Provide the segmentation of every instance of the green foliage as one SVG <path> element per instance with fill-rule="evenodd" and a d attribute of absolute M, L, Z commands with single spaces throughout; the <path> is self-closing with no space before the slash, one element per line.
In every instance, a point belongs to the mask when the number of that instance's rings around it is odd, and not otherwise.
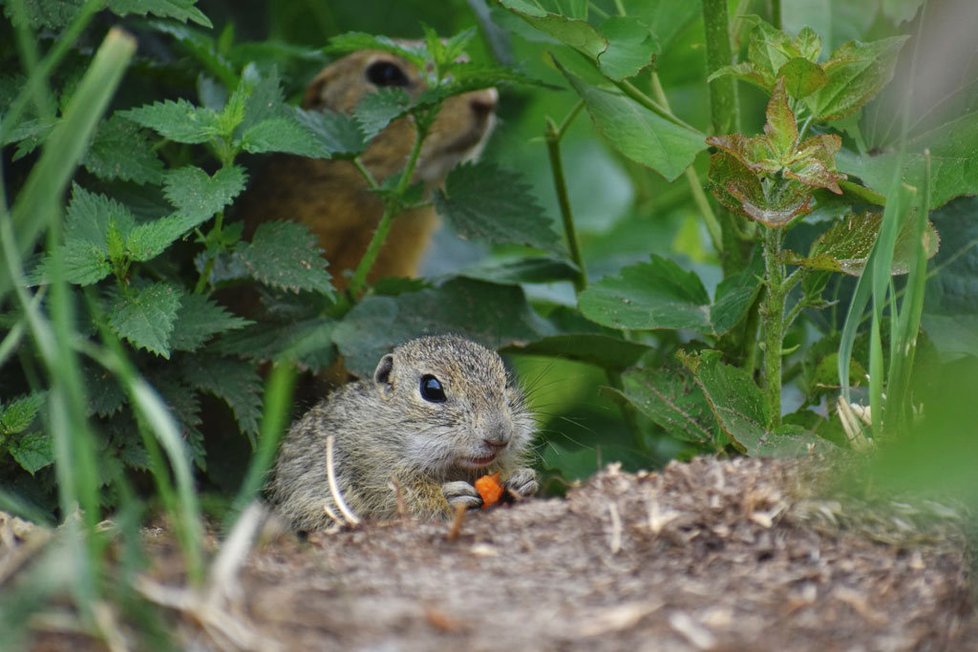
<path fill-rule="evenodd" d="M 927 56 L 936 38 L 915 13 L 920 0 L 849 5 L 785 6 L 782 31 L 760 16 L 703 22 L 711 3 L 646 0 L 612 2 L 497 0 L 489 16 L 511 39 L 486 26 L 478 31 L 466 8 L 437 6 L 407 25 L 371 21 L 358 3 L 326 3 L 311 21 L 290 2 L 269 4 L 267 24 L 254 24 L 232 6 L 201 9 L 191 0 L 36 1 L 5 4 L 0 30 L 0 132 L 5 170 L 0 216 L 0 470 L 28 488 L 41 509 L 64 516 L 78 503 L 91 530 L 106 510 L 127 507 L 128 471 L 149 472 L 154 500 L 177 525 L 194 579 L 202 576 L 196 487 L 239 487 L 234 513 L 259 489 L 289 415 L 290 369 L 369 376 L 380 356 L 401 341 L 425 333 L 458 332 L 505 351 L 517 366 L 537 370 L 523 379 L 541 416 L 541 447 L 547 470 L 570 477 L 611 458 L 634 468 L 680 454 L 795 455 L 846 441 L 827 406 L 867 391 L 875 421 L 872 435 L 908 430 L 920 405 L 914 377 L 944 363 L 927 348 L 957 358 L 975 356 L 974 205 L 978 120 L 969 67 L 949 90 L 905 99 L 900 82 L 920 79 L 914 57 Z M 331 282 L 331 256 L 307 228 L 293 221 L 243 225 L 238 212 L 264 165 L 276 165 L 274 154 L 349 160 L 384 211 L 366 254 L 340 293 Z M 491 85 L 500 87 L 502 123 L 480 162 L 457 165 L 438 188 L 424 189 L 416 174 L 443 101 Z M 414 63 L 428 88 L 372 92 L 348 115 L 296 108 L 302 89 L 328 59 L 365 47 L 390 52 Z M 399 213 L 431 205 L 449 227 L 435 241 L 420 280 L 367 279 Z M 362 159 L 371 140 L 395 119 L 413 127 L 419 140 L 399 172 L 373 180 Z M 97 26 L 122 24 L 149 45 L 118 85 L 135 44 L 116 29 L 92 55 Z M 99 604 L 96 562 L 72 580 L 85 604 Z M 251 464 L 229 472 L 208 450 L 256 450 Z M 702 56 L 720 43 L 742 45 L 707 79 Z M 748 94 L 709 95 L 720 79 L 760 88 L 766 110 Z M 364 31 L 326 34 L 320 27 L 351 25 L 350 10 Z M 794 383 L 799 408 L 780 398 L 784 383 Z M 442 38 L 422 22 L 463 29 Z M 91 560 L 104 549 L 88 542 Z"/>

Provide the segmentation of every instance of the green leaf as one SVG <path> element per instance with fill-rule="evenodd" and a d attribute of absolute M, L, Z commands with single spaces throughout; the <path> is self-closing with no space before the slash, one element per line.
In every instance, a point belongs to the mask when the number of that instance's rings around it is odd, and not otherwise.
<path fill-rule="evenodd" d="M 283 324 L 262 323 L 251 326 L 238 332 L 222 336 L 215 346 L 215 350 L 226 355 L 232 355 L 256 362 L 268 362 L 284 357 L 294 359 L 306 369 L 316 372 L 327 368 L 333 363 L 336 357 L 331 334 L 336 323 L 329 318 L 315 317 L 314 318 Z"/>
<path fill-rule="evenodd" d="M 333 291 L 330 276 L 326 270 L 327 264 L 318 245 L 318 239 L 303 225 L 292 222 L 265 222 L 258 227 L 250 243 L 240 243 L 234 257 L 243 264 L 253 278 L 267 285 L 297 293 L 302 290 L 309 290 L 332 296 Z"/>
<path fill-rule="evenodd" d="M 385 36 L 380 36 L 359 32 L 348 32 L 331 38 L 326 49 L 331 52 L 340 53 L 348 53 L 363 50 L 378 50 L 399 56 L 409 61 L 420 69 L 424 69 L 426 61 L 425 56 L 426 52 L 425 47 L 414 42 L 397 41 Z"/>
<path fill-rule="evenodd" d="M 812 449 L 825 450 L 831 447 L 828 442 L 797 426 L 785 425 L 772 432 L 766 431 L 764 425 L 767 421 L 766 405 L 760 390 L 747 371 L 722 363 L 720 351 L 705 350 L 695 354 L 684 354 L 679 357 L 683 363 L 692 373 L 697 384 L 701 389 L 719 425 L 739 450 L 753 456 L 796 457 L 808 454 Z"/>
<path fill-rule="evenodd" d="M 207 28 L 212 28 L 212 23 L 200 10 L 195 7 L 196 0 L 108 0 L 107 7 L 116 14 L 122 16 L 129 14 L 144 16 L 148 14 L 163 18 L 171 18 L 186 23 L 188 20 Z"/>
<path fill-rule="evenodd" d="M 694 0 L 679 2 L 672 0 L 645 0 L 641 2 L 631 2 L 628 6 L 628 13 L 644 22 L 657 37 L 661 49 L 665 50 L 678 35 L 696 18 L 702 14 L 702 0 Z"/>
<path fill-rule="evenodd" d="M 552 332 L 552 328 L 534 313 L 520 288 L 464 279 L 454 279 L 439 287 L 399 295 L 395 297 L 369 296 L 354 307 L 336 327 L 333 336 L 350 372 L 365 378 L 372 373 L 381 357 L 396 345 L 412 338 L 427 334 L 459 333 L 494 349 L 537 339 Z"/>
<path fill-rule="evenodd" d="M 683 369 L 632 369 L 622 374 L 623 388 L 622 396 L 632 405 L 672 436 L 678 439 L 703 446 L 718 448 L 715 432 L 716 422 L 703 392 L 693 380 L 691 374 Z"/>
<path fill-rule="evenodd" d="M 469 239 L 485 239 L 493 243 L 510 243 L 523 244 L 554 252 L 560 252 L 562 248 L 549 220 L 537 202 L 529 186 L 519 174 L 501 169 L 489 161 L 457 166 L 447 177 L 444 191 L 437 191 L 434 198 L 438 213 L 448 220 L 461 237 Z"/>
<path fill-rule="evenodd" d="M 930 209 L 937 209 L 956 197 L 978 194 L 978 114 L 976 110 L 910 139 L 907 144 L 908 152 L 905 156 L 905 165 L 902 175 L 903 182 L 922 189 L 926 165 L 925 150 L 929 151 L 931 162 Z M 896 153 L 889 152 L 876 156 L 859 155 L 844 149 L 838 156 L 839 168 L 848 173 L 860 177 L 865 185 L 885 195 L 894 174 L 894 167 L 899 159 Z"/>
<path fill-rule="evenodd" d="M 189 231 L 211 218 L 209 215 L 205 217 L 200 214 L 193 216 L 181 214 L 173 214 L 153 221 L 135 226 L 128 234 L 125 241 L 125 250 L 129 258 L 134 261 L 142 262 L 150 260 L 160 254 L 171 244 L 182 237 Z"/>
<path fill-rule="evenodd" d="M 459 275 L 478 280 L 484 280 L 504 284 L 533 283 L 546 283 L 558 281 L 572 281 L 577 278 L 578 272 L 577 267 L 568 260 L 548 256 L 535 256 L 501 260 L 493 258 L 462 270 Z"/>
<path fill-rule="evenodd" d="M 40 409 L 44 404 L 46 397 L 46 392 L 33 392 L 33 393 L 14 399 L 0 406 L 0 438 L 25 431 L 34 421 Z"/>
<path fill-rule="evenodd" d="M 619 81 L 637 75 L 652 65 L 660 50 L 659 44 L 655 34 L 639 20 L 632 16 L 626 17 L 613 16 L 604 21 L 599 29 L 607 40 L 608 46 L 598 57 L 599 69 L 610 78 Z"/>
<path fill-rule="evenodd" d="M 164 184 L 164 195 L 182 216 L 201 222 L 211 217 L 231 203 L 233 199 L 243 191 L 248 177 L 242 167 L 233 164 L 222 168 L 211 177 L 203 169 L 190 165 L 167 172 Z"/>
<path fill-rule="evenodd" d="M 34 30 L 45 28 L 57 30 L 69 24 L 84 4 L 84 0 L 34 0 L 30 2 L 23 2 L 23 8 L 27 24 Z M 4 2 L 4 12 L 14 25 L 19 23 L 19 19 L 14 19 L 20 14 L 14 10 L 13 3 Z"/>
<path fill-rule="evenodd" d="M 620 371 L 635 365 L 641 357 L 653 349 L 649 345 L 625 340 L 618 335 L 598 333 L 573 333 L 552 335 L 527 343 L 518 343 L 506 348 L 506 351 L 532 355 L 537 355 L 583 362 L 614 371 Z"/>
<path fill-rule="evenodd" d="M 828 77 L 821 66 L 803 57 L 794 57 L 787 62 L 777 71 L 777 77 L 784 77 L 786 90 L 791 97 L 797 99 L 805 98 L 824 86 L 828 83 Z"/>
<path fill-rule="evenodd" d="M 881 228 L 883 216 L 877 212 L 868 212 L 857 215 L 851 215 L 834 225 L 819 237 L 812 245 L 809 256 L 805 257 L 790 255 L 788 259 L 790 263 L 812 269 L 842 273 L 857 276 L 862 273 Z M 891 274 L 898 275 L 907 273 L 916 254 L 914 243 L 915 234 L 912 219 L 905 219 L 898 234 L 893 253 Z M 929 220 L 923 234 L 923 243 L 927 258 L 933 257 L 939 248 L 940 238 L 933 224 Z"/>
<path fill-rule="evenodd" d="M 370 140 L 384 129 L 395 119 L 405 114 L 411 104 L 411 100 L 407 93 L 401 88 L 383 88 L 374 92 L 366 94 L 356 107 L 353 114 L 359 125 L 364 139 Z"/>
<path fill-rule="evenodd" d="M 698 276 L 694 273 L 686 271 L 670 260 L 654 255 L 651 261 L 623 268 L 618 275 L 606 277 L 590 286 L 579 295 L 579 307 L 584 316 L 604 326 L 625 330 L 672 329 L 688 328 L 703 333 L 713 332 L 709 317 L 709 297 Z"/>
<path fill-rule="evenodd" d="M 168 360 L 170 352 L 170 338 L 182 298 L 182 292 L 178 287 L 164 282 L 158 282 L 139 288 L 131 287 L 122 292 L 115 291 L 108 321 L 116 334 L 127 340 L 137 348 L 145 349 Z"/>
<path fill-rule="evenodd" d="M 589 114 L 597 129 L 613 147 L 630 159 L 648 167 L 663 175 L 669 181 L 675 180 L 691 164 L 697 153 L 706 148 L 705 135 L 693 129 L 680 126 L 652 112 L 626 96 L 589 85 L 565 69 L 557 62 L 559 68 L 585 102 Z"/>
<path fill-rule="evenodd" d="M 852 41 L 844 44 L 837 49 L 823 67 L 827 80 L 826 84 L 814 94 L 807 97 L 806 102 L 817 119 L 822 121 L 839 120 L 859 110 L 885 86 L 893 76 L 897 56 L 908 36 L 896 36 L 867 43 Z"/>
<path fill-rule="evenodd" d="M 189 294 L 182 298 L 170 344 L 173 350 L 184 351 L 195 351 L 213 336 L 219 333 L 240 329 L 252 323 L 251 321 L 233 314 L 207 297 L 199 294 Z"/>
<path fill-rule="evenodd" d="M 241 360 L 199 353 L 181 359 L 181 374 L 185 382 L 196 390 L 208 393 L 222 400 L 230 407 L 239 426 L 253 444 L 258 431 L 258 424 L 261 413 L 261 378 L 252 364 Z"/>
<path fill-rule="evenodd" d="M 525 0 L 498 0 L 503 7 L 516 14 L 538 30 L 583 53 L 595 60 L 608 46 L 606 39 L 593 27 L 584 20 L 547 11 L 538 4 L 529 2 Z"/>
<path fill-rule="evenodd" d="M 163 164 L 157 156 L 144 133 L 136 124 L 115 114 L 100 126 L 90 147 L 82 163 L 87 170 L 101 179 L 106 180 L 118 179 L 124 181 L 132 181 L 138 184 L 148 183 L 155 184 L 161 183 L 163 178 Z"/>
<path fill-rule="evenodd" d="M 328 111 L 312 111 L 296 110 L 296 118 L 299 124 L 305 128 L 318 156 L 324 158 L 352 158 L 365 150 L 367 141 L 360 129 L 356 118 L 350 115 Z"/>
<path fill-rule="evenodd" d="M 814 207 L 814 200 L 810 188 L 797 181 L 789 179 L 766 179 L 767 186 L 763 185 L 757 175 L 736 157 L 724 151 L 712 154 L 707 186 L 721 204 L 732 212 L 746 216 L 774 229 L 783 226 L 796 217 L 811 212 Z"/>
<path fill-rule="evenodd" d="M 152 129 L 171 141 L 192 144 L 206 143 L 218 137 L 221 133 L 218 115 L 214 110 L 195 106 L 182 98 L 176 101 L 168 100 L 116 113 L 146 128 Z"/>
<path fill-rule="evenodd" d="M 759 255 L 755 255 L 748 267 L 742 271 L 731 275 L 721 281 L 717 286 L 715 300 L 710 309 L 710 317 L 714 332 L 718 335 L 723 335 L 740 323 L 748 314 L 762 287 L 763 261 Z"/>
<path fill-rule="evenodd" d="M 50 434 L 42 431 L 32 431 L 24 434 L 10 443 L 9 450 L 11 455 L 18 464 L 33 476 L 37 471 L 55 462 Z"/>
<path fill-rule="evenodd" d="M 312 135 L 309 128 L 300 123 L 294 115 L 266 119 L 248 128 L 243 132 L 240 143 L 243 150 L 253 154 L 279 152 L 312 158 L 329 158 L 334 150 Z"/>

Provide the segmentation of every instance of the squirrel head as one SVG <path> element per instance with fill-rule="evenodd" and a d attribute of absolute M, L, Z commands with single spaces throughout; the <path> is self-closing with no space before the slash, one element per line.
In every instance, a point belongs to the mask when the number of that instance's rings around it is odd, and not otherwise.
<path fill-rule="evenodd" d="M 302 105 L 306 109 L 351 113 L 366 95 L 383 88 L 402 88 L 412 99 L 417 97 L 428 87 L 416 66 L 403 58 L 383 51 L 363 50 L 346 56 L 328 65 L 308 84 Z M 449 97 L 445 100 L 423 143 L 414 179 L 432 185 L 440 184 L 451 168 L 458 163 L 474 159 L 479 155 L 494 125 L 498 93 L 494 87 Z M 408 116 L 394 121 L 373 139 L 361 157 L 362 162 L 379 181 L 401 170 L 412 148 L 417 133 Z"/>
<path fill-rule="evenodd" d="M 391 420 L 395 422 L 405 464 L 444 480 L 459 479 L 513 466 L 526 453 L 534 432 L 534 420 L 526 406 L 523 393 L 506 371 L 499 355 L 493 351 L 461 337 L 448 335 L 418 338 L 396 347 L 393 352 L 382 357 L 373 375 L 373 382 Z"/>

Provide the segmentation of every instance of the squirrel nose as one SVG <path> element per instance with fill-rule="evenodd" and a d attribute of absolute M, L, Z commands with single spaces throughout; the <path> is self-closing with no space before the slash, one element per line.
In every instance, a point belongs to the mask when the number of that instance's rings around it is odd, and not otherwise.
<path fill-rule="evenodd" d="M 495 88 L 488 88 L 472 96 L 469 101 L 470 107 L 474 114 L 480 117 L 487 117 L 495 111 L 498 100 L 498 93 Z"/>
<path fill-rule="evenodd" d="M 500 423 L 496 423 L 487 428 L 483 441 L 492 448 L 501 449 L 506 447 L 510 439 L 510 429 L 504 424 Z"/>

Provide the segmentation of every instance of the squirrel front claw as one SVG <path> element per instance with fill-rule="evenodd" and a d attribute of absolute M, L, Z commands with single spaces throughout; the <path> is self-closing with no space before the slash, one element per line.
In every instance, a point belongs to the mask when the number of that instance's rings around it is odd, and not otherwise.
<path fill-rule="evenodd" d="M 450 506 L 454 509 L 456 505 L 462 504 L 468 509 L 478 508 L 482 506 L 483 500 L 473 485 L 465 481 L 454 481 L 442 483 L 442 490 L 444 495 Z"/>

